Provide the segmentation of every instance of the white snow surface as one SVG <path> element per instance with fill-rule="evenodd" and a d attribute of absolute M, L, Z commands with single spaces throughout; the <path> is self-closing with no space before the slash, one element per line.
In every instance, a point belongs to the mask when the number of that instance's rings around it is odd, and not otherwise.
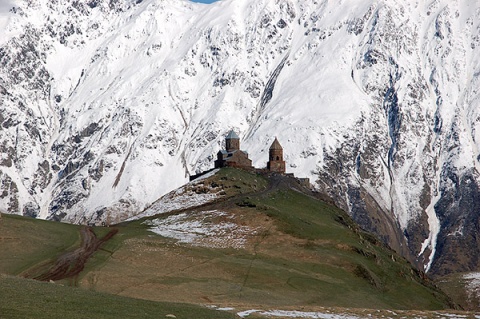
<path fill-rule="evenodd" d="M 470 173 L 479 183 L 480 111 L 480 1 L 320 0 L 223 0 L 207 6 L 184 0 L 107 1 L 7 0 L 0 4 L 0 94 L 1 116 L 0 159 L 1 211 L 77 223 L 99 224 L 109 220 L 122 221 L 147 209 L 142 217 L 182 207 L 188 200 L 171 198 L 155 203 L 159 198 L 185 184 L 189 176 L 211 168 L 217 151 L 222 148 L 225 134 L 233 128 L 241 137 L 242 148 L 248 151 L 255 167 L 265 167 L 271 142 L 276 135 L 284 149 L 288 172 L 307 178 L 336 198 L 338 205 L 354 213 L 361 205 L 356 202 L 358 189 L 368 193 L 380 209 L 393 216 L 403 231 L 424 215 L 428 221 L 427 234 L 420 251 L 428 271 L 434 260 L 440 225 L 435 206 L 445 192 L 458 186 L 447 172 L 459 177 Z M 212 200 L 214 193 L 194 198 L 191 205 Z M 9 12 L 14 5 L 18 13 Z"/>
<path fill-rule="evenodd" d="M 22 23 L 22 18 L 16 16 L 11 10 L 16 7 L 16 2 L 13 0 L 2 0 L 0 3 L 0 46 L 6 42 L 13 37 L 20 34 L 21 30 L 20 24 Z"/>
<path fill-rule="evenodd" d="M 428 223 L 430 232 L 428 238 L 426 238 L 422 245 L 421 251 L 419 252 L 418 257 L 425 253 L 426 249 L 429 248 L 430 250 L 430 254 L 428 257 L 428 262 L 424 265 L 424 269 L 427 273 L 429 271 L 432 264 L 433 263 L 436 250 L 437 237 L 440 231 L 440 222 L 438 217 L 436 216 L 434 208 L 434 204 L 438 201 L 439 197 L 434 199 L 426 210 L 428 217 Z"/>
<path fill-rule="evenodd" d="M 342 314 L 334 314 L 318 312 L 289 311 L 283 310 L 271 310 L 267 311 L 253 310 L 249 310 L 237 313 L 241 318 L 245 318 L 254 313 L 259 314 L 266 317 L 273 318 L 301 318 L 324 319 L 358 319 L 362 317 Z"/>
<path fill-rule="evenodd" d="M 466 286 L 469 297 L 470 298 L 474 300 L 480 300 L 480 273 L 478 272 L 472 272 L 474 273 L 469 273 L 464 275 L 463 278 L 466 282 Z"/>
<path fill-rule="evenodd" d="M 212 188 L 208 185 L 204 185 L 203 181 L 218 172 L 218 168 L 210 172 L 163 196 L 157 201 L 141 213 L 130 218 L 127 220 L 134 220 L 142 218 L 182 209 L 199 206 L 207 203 L 212 202 L 221 197 L 221 189 Z M 198 187 L 203 188 L 201 193 L 194 191 Z M 209 192 L 202 192 L 206 189 Z"/>
<path fill-rule="evenodd" d="M 180 243 L 212 248 L 232 248 L 239 249 L 244 247 L 248 237 L 256 234 L 255 230 L 249 227 L 236 224 L 232 221 L 234 216 L 226 212 L 213 210 L 206 211 L 183 213 L 169 216 L 165 218 L 159 218 L 145 221 L 144 224 L 151 226 L 149 230 L 164 237 L 176 239 Z"/>
<path fill-rule="evenodd" d="M 448 318 L 457 319 L 469 318 L 472 314 L 458 314 L 443 312 L 428 312 L 422 313 L 417 311 L 416 313 L 407 313 L 403 311 L 397 312 L 393 311 L 389 311 L 389 313 L 377 313 L 373 310 L 369 311 L 367 310 L 364 315 L 343 313 L 340 311 L 328 311 L 330 310 L 315 312 L 288 310 L 263 310 L 253 309 L 238 312 L 237 315 L 243 318 L 247 318 L 252 314 L 260 315 L 266 318 L 303 318 L 326 319 L 356 319 L 379 318 L 389 319 L 398 318 L 413 318 L 417 319 L 430 318 L 444 319 Z"/>

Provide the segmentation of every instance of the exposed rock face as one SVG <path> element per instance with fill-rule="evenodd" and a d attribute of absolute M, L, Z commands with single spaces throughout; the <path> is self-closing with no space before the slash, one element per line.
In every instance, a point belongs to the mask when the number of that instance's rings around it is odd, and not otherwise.
<path fill-rule="evenodd" d="M 180 1 L 87 0 L 65 1 L 15 0 L 0 8 L 0 118 L 0 207 L 2 211 L 78 223 L 113 223 L 142 210 L 162 195 L 184 183 L 189 176 L 211 167 L 227 131 L 237 130 L 256 167 L 265 167 L 273 135 L 281 139 L 288 172 L 311 178 L 319 189 L 329 194 L 365 228 L 375 233 L 422 268 L 439 275 L 458 270 L 471 270 L 479 267 L 478 233 L 480 98 L 480 4 L 468 0 L 448 1 L 444 0 L 408 2 L 396 0 L 343 1 L 225 0 L 209 6 Z"/>

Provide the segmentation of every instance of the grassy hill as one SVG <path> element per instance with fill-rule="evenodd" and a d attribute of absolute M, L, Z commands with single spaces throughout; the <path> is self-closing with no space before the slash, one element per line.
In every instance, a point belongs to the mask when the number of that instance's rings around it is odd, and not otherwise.
<path fill-rule="evenodd" d="M 33 267 L 48 263 L 63 253 L 76 247 L 80 244 L 79 226 L 34 219 L 15 215 L 2 214 L 0 221 L 0 273 L 19 275 Z"/>
<path fill-rule="evenodd" d="M 121 318 L 192 318 L 204 319 L 219 318 L 235 318 L 234 314 L 215 310 L 193 305 L 159 302 L 129 298 L 48 283 L 15 277 L 0 275 L 0 318 L 31 318 L 40 319 L 69 318 L 73 319 L 80 318 L 110 318 L 114 319 Z"/>
<path fill-rule="evenodd" d="M 73 295 L 81 293 L 86 300 L 100 292 L 111 294 L 103 296 L 106 308 L 115 307 L 117 303 L 132 303 L 132 309 L 163 309 L 164 314 L 173 306 L 186 311 L 198 311 L 184 305 L 211 305 L 243 309 L 292 307 L 296 309 L 327 307 L 440 310 L 452 307 L 450 299 L 406 261 L 355 225 L 346 213 L 319 199 L 291 177 L 265 176 L 234 169 L 223 169 L 216 174 L 202 181 L 203 188 L 193 187 L 191 197 L 196 193 L 221 188 L 224 196 L 211 203 L 115 225 L 119 232 L 108 241 L 88 260 L 84 270 L 74 282 L 68 279 L 58 281 L 64 285 L 75 284 L 84 289 L 73 289 Z M 0 223 L 0 273 L 15 275 L 29 275 L 43 271 L 62 253 L 80 245 L 79 226 L 2 215 Z M 36 295 L 51 294 L 45 289 L 55 289 L 56 285 L 39 284 L 28 281 L 29 291 L 36 291 Z M 1 277 L 0 288 L 25 285 L 19 279 Z M 139 300 L 116 299 L 120 296 L 149 300 L 163 304 L 140 304 Z M 16 293 L 8 303 L 19 300 L 18 304 L 31 299 L 27 294 L 22 302 L 23 294 Z M 97 235 L 102 236 L 109 232 L 109 228 L 94 228 Z M 233 314 L 217 311 L 208 318 Z M 58 295 L 69 297 L 69 291 L 61 291 Z M 0 300 L 0 311 L 5 311 L 5 305 Z M 88 308 L 92 311 L 102 311 L 96 308 Z"/>

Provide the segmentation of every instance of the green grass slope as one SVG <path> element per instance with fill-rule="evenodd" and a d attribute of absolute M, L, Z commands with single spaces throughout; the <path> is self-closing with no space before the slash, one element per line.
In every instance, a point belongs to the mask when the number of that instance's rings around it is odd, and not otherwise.
<path fill-rule="evenodd" d="M 317 303 L 330 306 L 371 308 L 410 309 L 440 309 L 449 305 L 448 298 L 425 279 L 405 260 L 383 245 L 373 236 L 360 230 L 343 211 L 293 190 L 275 192 L 256 200 L 257 206 L 263 208 L 266 215 L 274 218 L 281 231 L 303 241 L 289 253 L 285 249 L 283 254 L 284 262 L 289 261 L 289 269 L 299 269 L 302 275 L 292 276 L 289 280 L 290 286 L 310 293 Z M 310 262 L 301 257 L 291 260 L 288 256 L 298 254 L 303 249 Z"/>
<path fill-rule="evenodd" d="M 234 314 L 226 312 L 217 311 L 193 305 L 155 302 L 129 298 L 84 290 L 80 289 L 26 279 L 0 275 L 0 318 L 33 318 L 37 319 L 72 318 L 102 318 L 106 319 L 129 318 L 164 318 L 168 317 L 179 318 L 218 319 L 235 318 Z"/>
<path fill-rule="evenodd" d="M 15 215 L 2 214 L 0 221 L 0 273 L 4 273 L 14 275 L 24 274 L 28 270 L 45 264 L 56 259 L 59 255 L 80 245 L 79 226 L 34 219 Z"/>
<path fill-rule="evenodd" d="M 205 185 L 220 185 L 226 189 L 227 197 L 215 203 L 120 225 L 118 234 L 107 246 L 103 256 L 97 255 L 98 260 L 93 259 L 91 271 L 84 274 L 80 284 L 90 289 L 154 300 L 163 300 L 222 305 L 257 306 L 330 306 L 393 309 L 444 309 L 451 306 L 450 299 L 413 268 L 408 262 L 380 243 L 371 235 L 360 230 L 346 213 L 304 191 L 294 179 L 287 177 L 263 177 L 250 172 L 233 169 L 224 169 L 204 182 Z M 235 234 L 210 234 L 198 243 L 180 243 L 173 239 L 160 236 L 150 232 L 147 220 L 165 221 L 177 214 L 186 214 L 194 225 L 203 222 L 220 225 L 225 221 L 250 229 L 251 233 L 244 238 L 245 244 L 241 248 L 227 245 Z M 226 215 L 215 217 L 200 217 L 212 211 L 221 211 Z M 217 244 L 223 237 L 226 244 L 220 248 L 204 243 L 214 240 Z"/>
<path fill-rule="evenodd" d="M 223 169 L 215 175 L 203 181 L 204 189 L 192 188 L 192 196 L 198 191 L 207 192 L 212 188 L 222 188 L 224 196 L 213 203 L 124 223 L 115 226 L 120 231 L 90 258 L 81 274 L 74 282 L 84 289 L 77 289 L 50 284 L 44 284 L 2 276 L 0 283 L 0 314 L 13 314 L 9 317 L 38 317 L 35 309 L 52 305 L 62 317 L 72 317 L 77 311 L 95 317 L 118 316 L 117 310 L 130 306 L 132 318 L 155 311 L 162 317 L 171 312 L 179 318 L 193 312 L 206 310 L 193 305 L 233 306 L 237 309 L 272 308 L 346 307 L 350 308 L 438 310 L 451 307 L 450 299 L 413 268 L 409 263 L 356 226 L 345 212 L 317 198 L 291 177 L 265 176 L 234 169 Z M 30 275 L 43 270 L 65 251 L 71 251 L 80 245 L 79 226 L 2 215 L 0 222 L 0 273 L 12 275 Z M 175 217 L 186 235 L 196 237 L 192 242 L 181 242 L 166 235 L 162 236 L 151 231 L 152 223 L 168 228 Z M 109 228 L 95 228 L 99 238 L 108 233 Z M 209 318 L 215 318 L 230 314 L 213 312 L 205 315 Z M 209 226 L 210 233 L 202 234 L 200 228 Z M 62 280 L 62 284 L 69 285 L 72 281 Z M 77 310 L 71 313 L 68 304 Z M 48 318 L 57 313 L 53 309 Z M 150 303 L 137 298 L 161 303 Z M 98 295 L 100 291 L 110 295 Z"/>
<path fill-rule="evenodd" d="M 478 281 L 475 275 L 473 278 L 469 278 L 472 273 L 455 273 L 437 279 L 438 285 L 441 289 L 448 293 L 448 295 L 452 297 L 453 301 L 462 307 L 462 309 L 473 311 L 480 313 L 480 291 L 478 287 Z"/>

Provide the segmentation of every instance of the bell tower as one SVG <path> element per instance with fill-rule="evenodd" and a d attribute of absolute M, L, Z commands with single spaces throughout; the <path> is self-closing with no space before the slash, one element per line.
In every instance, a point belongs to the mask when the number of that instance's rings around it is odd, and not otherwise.
<path fill-rule="evenodd" d="M 270 171 L 284 174 L 286 170 L 285 167 L 285 162 L 283 159 L 283 149 L 279 142 L 278 141 L 276 137 L 275 139 L 271 146 L 270 145 L 269 154 L 269 160 L 267 164 L 267 169 Z"/>
<path fill-rule="evenodd" d="M 231 152 L 235 151 L 240 150 L 240 139 L 238 135 L 237 135 L 232 129 L 226 137 L 226 150 L 227 152 Z"/>

